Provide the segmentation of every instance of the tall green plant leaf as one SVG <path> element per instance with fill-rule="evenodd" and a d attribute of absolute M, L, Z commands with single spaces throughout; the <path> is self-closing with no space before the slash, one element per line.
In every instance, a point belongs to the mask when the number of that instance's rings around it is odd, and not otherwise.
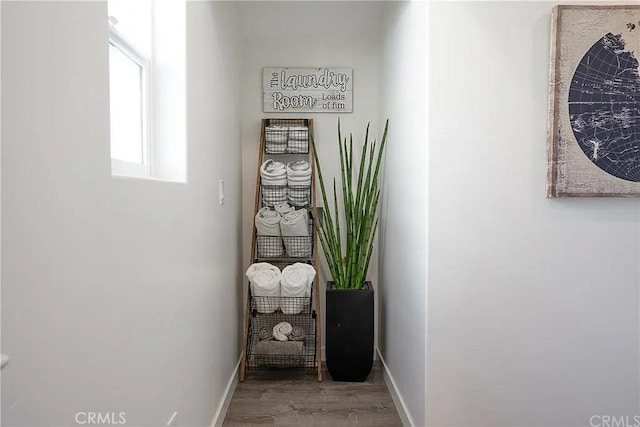
<path fill-rule="evenodd" d="M 323 226 L 314 221 L 329 268 L 337 287 L 343 289 L 360 289 L 364 282 L 373 251 L 375 236 L 378 225 L 377 208 L 380 197 L 378 182 L 379 172 L 387 140 L 388 128 L 388 119 L 386 122 L 380 146 L 374 141 L 369 143 L 369 123 L 367 126 L 360 156 L 356 182 L 354 182 L 354 158 L 353 135 L 349 133 L 349 140 L 343 139 L 340 121 L 338 119 L 338 147 L 340 166 L 340 186 L 342 193 L 342 210 L 338 204 L 337 183 L 333 178 L 333 207 L 329 206 L 329 201 L 315 142 L 311 140 L 324 207 L 323 212 Z M 340 226 L 344 221 L 344 229 Z"/>

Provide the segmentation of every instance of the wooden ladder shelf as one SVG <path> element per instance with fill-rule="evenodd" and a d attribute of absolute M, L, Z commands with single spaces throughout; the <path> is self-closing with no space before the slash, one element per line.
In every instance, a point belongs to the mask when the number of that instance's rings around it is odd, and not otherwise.
<path fill-rule="evenodd" d="M 321 324 L 320 295 L 318 283 L 318 247 L 316 230 L 312 223 L 315 219 L 315 163 L 312 153 L 313 119 L 279 119 L 271 118 L 261 120 L 260 140 L 255 196 L 254 219 L 259 210 L 270 204 L 269 195 L 272 186 L 263 185 L 260 170 L 264 162 L 270 159 L 284 163 L 305 159 L 311 166 L 311 181 L 308 190 L 304 189 L 303 193 L 308 201 L 305 206 L 295 203 L 297 208 L 306 208 L 309 213 L 309 235 L 305 241 L 311 247 L 310 256 L 291 257 L 288 251 L 282 256 L 267 257 L 259 248 L 269 247 L 269 239 L 280 239 L 279 236 L 258 236 L 255 223 L 253 227 L 251 247 L 251 263 L 268 262 L 280 268 L 299 262 L 310 264 L 317 272 L 311 287 L 311 296 L 298 314 L 285 314 L 284 306 L 289 302 L 287 296 L 278 299 L 282 307 L 270 313 L 257 309 L 260 297 L 251 296 L 251 285 L 247 287 L 247 299 L 244 310 L 243 347 L 240 368 L 240 381 L 245 381 L 246 370 L 277 368 L 285 369 L 289 368 L 302 369 L 316 373 L 318 382 L 322 380 L 321 345 Z M 258 334 L 260 328 L 272 325 L 284 321 L 299 325 L 305 330 L 306 336 L 302 354 L 261 354 L 255 350 L 255 344 L 259 341 Z M 279 197 L 284 193 L 299 195 L 300 187 L 275 188 Z M 282 135 L 282 139 L 278 134 L 280 128 Z M 286 240 L 283 247 L 289 247 Z M 298 300 L 301 298 L 290 298 L 290 300 Z"/>

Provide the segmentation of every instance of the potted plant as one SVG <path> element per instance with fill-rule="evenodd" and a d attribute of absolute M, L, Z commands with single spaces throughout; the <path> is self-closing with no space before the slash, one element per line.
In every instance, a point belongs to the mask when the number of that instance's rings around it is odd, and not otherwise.
<path fill-rule="evenodd" d="M 328 282 L 326 292 L 326 360 L 328 371 L 335 381 L 364 381 L 371 371 L 374 351 L 374 300 L 373 287 L 366 277 L 374 245 L 374 237 L 378 226 L 377 209 L 380 193 L 378 178 L 387 138 L 388 120 L 386 122 L 381 142 L 378 146 L 375 141 L 369 143 L 369 124 L 367 127 L 359 163 L 355 163 L 352 134 L 343 140 L 340 123 L 338 119 L 338 147 L 340 156 L 342 205 L 338 205 L 338 195 L 335 178 L 333 178 L 333 204 L 331 208 L 315 144 L 312 140 L 313 153 L 319 180 L 323 204 L 322 219 L 313 221 L 333 280 Z"/>

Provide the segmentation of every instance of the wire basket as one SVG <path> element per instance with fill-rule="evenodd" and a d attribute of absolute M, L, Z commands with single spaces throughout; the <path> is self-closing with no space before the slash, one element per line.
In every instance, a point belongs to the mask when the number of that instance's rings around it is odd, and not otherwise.
<path fill-rule="evenodd" d="M 250 305 L 252 314 L 270 314 L 277 313 L 285 315 L 311 315 L 311 303 L 312 297 L 293 297 L 271 296 L 251 296 L 251 301 Z"/>
<path fill-rule="evenodd" d="M 268 261 L 270 264 L 278 268 L 282 271 L 285 267 L 289 266 L 297 262 L 304 263 L 311 265 L 313 265 L 311 260 L 296 260 L 284 259 L 280 258 L 282 259 L 272 260 Z M 259 259 L 254 261 L 259 262 Z M 313 292 L 313 285 L 312 287 L 312 294 Z"/>
<path fill-rule="evenodd" d="M 313 254 L 313 223 L 311 218 L 308 219 L 308 236 L 282 236 L 285 252 L 287 257 L 296 258 L 310 258 Z"/>
<path fill-rule="evenodd" d="M 289 195 L 289 190 L 287 185 L 261 185 L 262 202 L 262 206 L 274 207 L 274 206 L 288 201 Z"/>
<path fill-rule="evenodd" d="M 277 258 L 285 256 L 285 251 L 282 237 L 280 236 L 256 235 L 257 254 L 258 258 Z"/>
<path fill-rule="evenodd" d="M 313 256 L 314 235 L 313 230 L 313 221 L 311 217 L 308 220 L 308 235 L 304 236 L 283 236 L 261 235 L 256 235 L 256 253 L 258 259 L 280 258 L 282 257 L 308 259 Z"/>
<path fill-rule="evenodd" d="M 286 149 L 287 153 L 305 153 L 305 154 L 309 152 L 309 131 L 308 127 L 304 126 L 295 126 L 289 128 L 287 143 L 287 147 Z"/>
<path fill-rule="evenodd" d="M 311 185 L 303 186 L 269 185 L 260 185 L 261 193 L 262 196 L 261 201 L 261 207 L 273 207 L 282 203 L 287 202 L 292 206 L 298 208 L 311 206 Z"/>
<path fill-rule="evenodd" d="M 281 154 L 294 153 L 305 154 L 309 153 L 309 144 L 310 140 L 309 123 L 309 119 L 265 119 L 264 135 L 265 141 L 264 150 L 266 154 Z"/>
<path fill-rule="evenodd" d="M 299 315 L 313 315 L 312 305 L 314 292 L 314 281 L 309 286 L 309 296 L 303 297 L 279 296 L 264 296 L 254 295 L 251 284 L 249 287 L 250 311 L 254 317 L 259 314 Z M 295 262 L 284 260 L 277 260 L 269 263 L 282 271 L 288 266 L 292 265 Z M 311 261 L 306 261 L 305 264 L 312 265 Z"/>
<path fill-rule="evenodd" d="M 316 369 L 316 316 L 314 311 L 299 315 L 288 315 L 278 312 L 271 314 L 262 314 L 252 311 L 248 333 L 249 338 L 247 344 L 247 369 Z M 274 339 L 261 339 L 260 330 L 270 331 L 279 322 L 286 322 L 301 329 L 304 333 L 304 338 L 297 340 L 278 341 Z"/>
<path fill-rule="evenodd" d="M 270 126 L 265 126 L 265 154 L 285 154 L 287 150 L 288 135 L 289 131 L 288 127 L 282 127 L 278 125 L 274 125 Z"/>
<path fill-rule="evenodd" d="M 295 186 L 289 185 L 287 195 L 288 202 L 291 206 L 298 207 L 309 207 L 311 204 L 311 186 Z"/>

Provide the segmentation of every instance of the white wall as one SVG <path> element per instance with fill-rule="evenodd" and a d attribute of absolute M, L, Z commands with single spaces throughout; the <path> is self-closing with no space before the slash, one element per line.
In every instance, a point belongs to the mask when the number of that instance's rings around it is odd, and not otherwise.
<path fill-rule="evenodd" d="M 2 237 L 1 222 L 2 215 L 1 214 L 1 198 L 2 194 L 1 187 L 1 171 L 2 170 L 1 165 L 2 140 L 1 123 L 2 118 L 1 105 L 0 101 L 0 242 Z M 1 96 L 2 66 L 1 44 L 2 24 L 2 2 L 0 2 L 0 99 L 1 101 Z M 1 287 L 2 289 L 1 281 L 2 273 L 2 268 L 1 243 L 0 245 L 0 321 L 2 317 L 1 312 Z M 0 425 L 2 425 L 2 407 L 1 403 L 2 399 L 1 388 L 1 372 L 0 374 Z M 0 354 L 2 351 L 2 345 L 1 334 L 2 336 L 1 326 L 0 327 Z"/>
<path fill-rule="evenodd" d="M 401 401 L 396 403 L 407 416 L 404 422 L 419 426 L 425 425 L 425 387 L 426 293 L 427 201 L 425 195 L 427 184 L 427 85 L 426 4 L 417 2 L 389 2 L 384 5 L 386 38 L 383 42 L 380 114 L 382 119 L 389 117 L 390 126 L 384 177 L 383 199 L 381 209 L 380 250 L 380 322 L 379 349 Z"/>
<path fill-rule="evenodd" d="M 428 345 L 427 364 L 427 422 L 434 426 L 484 425 L 489 426 L 566 426 L 589 425 L 590 415 L 637 415 L 639 411 L 639 204 L 637 199 L 545 199 L 546 125 L 551 2 L 432 3 L 429 23 L 430 61 Z"/>
<path fill-rule="evenodd" d="M 371 134 L 379 138 L 379 130 L 383 126 L 378 122 L 379 112 L 379 59 L 381 35 L 382 3 L 374 2 L 260 2 L 241 2 L 243 38 L 243 104 L 242 123 L 243 155 L 243 232 L 244 266 L 249 266 L 260 129 L 260 119 L 267 117 L 302 117 L 314 119 L 316 145 L 326 180 L 333 176 L 339 177 L 339 160 L 337 144 L 337 118 L 341 119 L 343 133 L 353 132 L 355 141 L 362 142 L 367 122 L 371 122 Z M 353 113 L 329 114 L 290 113 L 284 114 L 262 112 L 262 68 L 275 66 L 306 67 L 320 67 L 324 66 L 353 68 Z M 376 288 L 378 284 L 377 262 L 373 258 L 368 275 Z M 330 275 L 325 266 L 318 281 L 324 301 L 324 286 Z"/>
<path fill-rule="evenodd" d="M 189 3 L 187 12 L 188 120 L 188 184 L 110 177 L 106 3 L 100 2 L 2 2 L 2 350 L 12 356 L 11 368 L 2 372 L 2 413 L 5 425 L 74 425 L 77 411 L 126 412 L 127 425 L 165 425 L 173 411 L 178 411 L 178 425 L 209 425 L 238 359 L 241 279 L 240 225 L 240 129 L 237 96 L 237 18 L 232 5 L 220 3 Z M 217 179 L 226 179 L 226 205 L 217 206 Z"/>

